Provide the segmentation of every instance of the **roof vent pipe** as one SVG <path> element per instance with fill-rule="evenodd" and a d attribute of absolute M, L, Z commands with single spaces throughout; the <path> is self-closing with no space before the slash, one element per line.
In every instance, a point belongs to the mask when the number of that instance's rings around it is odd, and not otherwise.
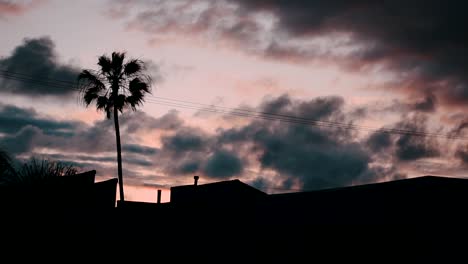
<path fill-rule="evenodd" d="M 161 194 L 162 190 L 158 189 L 157 192 L 157 203 L 160 204 L 161 202 Z"/>

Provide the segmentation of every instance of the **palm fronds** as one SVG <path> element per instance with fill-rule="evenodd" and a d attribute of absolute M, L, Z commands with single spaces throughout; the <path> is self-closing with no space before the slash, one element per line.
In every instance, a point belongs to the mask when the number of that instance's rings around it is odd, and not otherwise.
<path fill-rule="evenodd" d="M 82 95 L 80 98 L 87 107 L 94 102 L 96 103 L 96 110 L 105 112 L 107 118 L 110 118 L 114 108 L 121 112 L 127 106 L 135 111 L 144 101 L 144 97 L 147 93 L 151 93 L 151 85 L 152 81 L 150 76 L 144 73 L 145 67 L 143 61 L 136 59 L 125 60 L 126 53 L 122 52 L 113 52 L 110 57 L 105 55 L 100 56 L 97 63 L 100 68 L 98 71 L 88 70 L 84 69 L 78 77 L 79 84 Z"/>

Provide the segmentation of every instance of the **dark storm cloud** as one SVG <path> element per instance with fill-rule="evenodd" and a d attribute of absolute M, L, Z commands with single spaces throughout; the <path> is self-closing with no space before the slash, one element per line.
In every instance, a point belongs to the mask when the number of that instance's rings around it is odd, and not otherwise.
<path fill-rule="evenodd" d="M 263 169 L 269 169 L 281 176 L 276 182 L 283 180 L 283 185 L 278 187 L 289 189 L 297 181 L 301 182 L 303 188 L 307 190 L 350 185 L 351 184 L 371 182 L 384 179 L 389 180 L 406 176 L 398 170 L 398 165 L 402 162 L 413 161 L 439 156 L 444 149 L 436 138 L 403 133 L 399 134 L 380 131 L 373 132 L 367 139 L 359 139 L 355 130 L 348 129 L 338 126 L 322 125 L 336 122 L 347 124 L 353 124 L 356 119 L 362 118 L 364 114 L 353 114 L 355 111 L 346 111 L 343 99 L 339 97 L 323 97 L 305 101 L 299 100 L 294 100 L 287 96 L 282 96 L 275 98 L 271 98 L 263 102 L 256 110 L 260 112 L 274 112 L 279 115 L 286 116 L 297 116 L 306 117 L 320 121 L 315 125 L 294 124 L 276 121 L 267 121 L 255 120 L 246 125 L 230 129 L 222 130 L 217 134 L 217 145 L 233 146 L 239 156 L 253 155 L 257 160 Z M 415 131 L 425 134 L 428 130 L 427 117 L 421 109 L 416 110 L 408 103 L 400 121 L 384 129 Z M 375 162 L 390 165 L 385 167 L 374 164 Z"/>
<path fill-rule="evenodd" d="M 256 120 L 245 126 L 221 131 L 218 138 L 221 144 L 240 146 L 244 144 L 250 146 L 248 151 L 255 154 L 258 161 L 263 168 L 273 170 L 282 176 L 289 185 L 296 180 L 300 181 L 304 189 L 317 189 L 331 187 L 344 186 L 370 178 L 377 177 L 369 165 L 371 161 L 371 156 L 359 142 L 355 139 L 350 131 L 334 127 L 305 125 L 275 121 L 262 121 Z M 301 101 L 293 100 L 286 96 L 276 98 L 265 101 L 258 110 L 262 111 L 276 109 L 276 113 L 291 116 L 306 116 L 325 121 L 349 121 L 343 111 L 343 100 L 338 97 L 322 97 L 307 101 Z"/>
<path fill-rule="evenodd" d="M 277 184 L 273 187 L 294 188 L 300 186 L 307 190 L 370 182 L 389 176 L 394 177 L 398 171 L 372 165 L 378 153 L 384 152 L 391 156 L 386 162 L 412 161 L 438 155 L 440 151 L 436 140 L 425 137 L 411 137 L 407 135 L 392 135 L 388 139 L 384 135 L 376 134 L 364 141 L 359 139 L 355 131 L 338 126 L 321 125 L 336 122 L 352 124 L 361 116 L 346 110 L 343 99 L 339 97 L 321 97 L 310 100 L 297 100 L 285 95 L 267 99 L 253 109 L 259 112 L 272 112 L 284 116 L 298 116 L 310 118 L 324 122 L 307 125 L 270 120 L 253 119 L 246 124 L 227 129 L 219 129 L 214 133 L 209 133 L 173 120 L 180 120 L 174 111 L 159 118 L 142 115 L 121 116 L 123 121 L 121 129 L 123 141 L 123 159 L 130 173 L 135 173 L 137 167 L 156 168 L 168 175 L 176 177 L 194 173 L 216 180 L 244 177 L 250 173 L 251 165 L 274 176 Z M 43 148 L 64 155 L 61 160 L 78 162 L 84 164 L 94 164 L 104 167 L 101 163 L 114 163 L 115 139 L 113 121 L 105 119 L 89 125 L 84 123 L 58 122 L 41 116 L 33 110 L 11 107 L 1 111 L 25 121 L 16 126 L 17 130 L 4 129 L 0 137 L 0 145 L 16 155 L 34 153 Z M 424 116 L 416 113 L 404 117 L 395 127 L 408 130 L 426 131 L 427 125 Z M 161 148 L 155 148 L 138 144 L 138 136 L 128 131 L 138 131 L 140 135 L 153 132 L 166 127 L 161 138 Z M 62 124 L 70 124 L 71 130 L 69 134 L 56 132 L 69 128 Z M 161 119 L 177 125 L 164 126 Z M 116 174 L 107 167 L 106 172 Z M 128 122 L 135 124 L 130 126 L 124 124 Z"/>
<path fill-rule="evenodd" d="M 419 136 L 412 136 L 408 134 L 399 135 L 399 136 L 395 144 L 396 148 L 396 156 L 399 160 L 404 161 L 410 161 L 430 157 L 435 157 L 440 155 L 439 146 L 438 142 L 435 138 Z M 396 126 L 404 130 L 413 131 L 426 132 L 427 122 L 427 118 L 421 115 L 416 115 L 403 120 Z"/>
<path fill-rule="evenodd" d="M 332 140 L 328 140 L 328 144 L 317 143 L 307 143 L 302 139 L 297 140 L 290 138 L 297 133 L 307 134 L 306 130 L 301 132 L 297 131 L 292 130 L 284 131 L 284 135 L 278 135 L 288 137 L 290 140 L 281 140 L 277 135 L 271 135 L 260 141 L 256 142 L 263 149 L 263 153 L 260 156 L 260 162 L 264 167 L 274 169 L 280 173 L 283 173 L 292 177 L 297 177 L 302 181 L 304 189 L 314 189 L 347 185 L 358 179 L 362 174 L 368 170 L 369 156 L 358 144 L 340 144 Z M 312 132 L 309 136 L 314 140 L 326 137 L 325 135 L 318 135 Z"/>
<path fill-rule="evenodd" d="M 178 165 L 177 170 L 178 173 L 183 174 L 190 174 L 195 173 L 199 170 L 201 161 L 195 160 L 187 160 Z"/>
<path fill-rule="evenodd" d="M 207 153 L 199 153 L 195 152 L 183 153 L 179 156 L 175 155 L 175 153 L 161 151 L 156 162 L 157 166 L 160 166 L 167 175 L 174 177 L 188 175 L 196 174 L 201 171 L 202 165 L 205 161 Z"/>
<path fill-rule="evenodd" d="M 156 161 L 163 169 L 166 173 L 172 176 L 191 174 L 199 172 L 213 148 L 213 142 L 210 138 L 210 135 L 197 128 L 185 126 L 181 126 L 171 134 L 162 136 L 161 139 L 162 146 L 157 155 Z"/>
<path fill-rule="evenodd" d="M 222 147 L 222 145 L 215 144 L 214 140 L 210 140 L 209 135 L 205 133 L 190 133 L 194 128 L 185 127 L 182 131 L 177 132 L 171 136 L 166 136 L 162 138 L 163 146 L 158 153 L 156 163 L 163 168 L 166 173 L 172 176 L 181 176 L 189 174 L 199 174 L 214 179 L 228 179 L 235 176 L 240 177 L 246 164 L 238 155 L 237 151 L 230 151 Z M 216 134 L 211 136 L 215 138 Z"/>
<path fill-rule="evenodd" d="M 144 155 L 153 155 L 157 153 L 158 149 L 141 145 L 135 144 L 126 144 L 122 146 L 122 151 L 127 152 Z"/>
<path fill-rule="evenodd" d="M 428 113 L 428 114 L 436 112 L 438 106 L 437 99 L 434 95 L 429 93 L 428 95 L 419 96 L 415 98 L 401 99 L 393 99 L 389 101 L 384 99 L 365 105 L 358 109 L 363 117 L 370 114 L 398 114 L 421 113 Z"/>
<path fill-rule="evenodd" d="M 389 133 L 381 132 L 377 131 L 377 132 L 372 133 L 368 139 L 367 139 L 366 143 L 372 151 L 377 152 L 379 152 L 386 149 L 392 145 L 392 139 L 390 134 Z"/>
<path fill-rule="evenodd" d="M 13 134 L 9 134 L 5 136 L 0 138 L 0 147 L 10 153 L 15 154 L 13 155 L 26 153 L 32 151 L 35 145 L 37 140 L 43 136 L 42 132 L 39 128 L 29 125 L 25 125 L 27 126 L 22 127 L 18 132 Z"/>
<path fill-rule="evenodd" d="M 368 138 L 364 141 L 369 150 L 373 153 L 385 156 L 385 159 L 392 159 L 394 164 L 401 162 L 414 161 L 426 158 L 437 157 L 441 155 L 442 149 L 444 149 L 437 138 L 433 136 L 424 136 L 428 133 L 427 125 L 428 117 L 425 115 L 418 112 L 413 112 L 413 113 L 403 115 L 400 121 L 383 129 L 383 131 L 378 131 L 371 133 Z M 396 133 L 390 133 L 384 131 L 394 131 Z"/>
<path fill-rule="evenodd" d="M 21 108 L 11 105 L 5 105 L 0 103 L 0 132 L 10 134 L 18 131 L 27 125 L 30 125 L 38 128 L 42 130 L 45 134 L 62 135 L 66 136 L 71 134 L 73 130 L 77 128 L 80 124 L 79 122 L 67 121 L 58 121 L 51 118 L 41 117 L 38 114 L 34 109 L 27 109 Z"/>
<path fill-rule="evenodd" d="M 346 58 L 353 67 L 365 67 L 377 64 L 385 65 L 389 69 L 399 73 L 400 85 L 415 93 L 434 94 L 441 97 L 444 103 L 464 104 L 468 99 L 468 80 L 467 76 L 468 62 L 464 59 L 468 53 L 468 38 L 465 33 L 468 22 L 468 18 L 465 13 L 468 4 L 462 1 L 451 1 L 444 4 L 437 0 L 419 1 L 407 1 L 399 0 L 382 2 L 362 0 L 343 1 L 339 0 L 325 1 L 296 1 L 292 4 L 288 1 L 278 0 L 274 1 L 254 0 L 231 0 L 230 2 L 241 4 L 246 10 L 254 11 L 270 11 L 279 19 L 278 26 L 281 30 L 288 33 L 291 38 L 307 38 L 339 32 L 351 34 L 353 41 L 362 44 L 363 48 L 350 52 Z"/>
<path fill-rule="evenodd" d="M 129 19 L 131 27 L 153 34 L 192 34 L 196 36 L 204 36 L 211 40 L 226 40 L 247 52 L 279 60 L 305 62 L 317 60 L 341 65 L 347 69 L 354 71 L 376 69 L 384 69 L 395 74 L 390 84 L 412 97 L 416 96 L 428 99 L 414 106 L 423 111 L 433 111 L 435 103 L 464 106 L 468 100 L 468 62 L 465 58 L 468 54 L 468 38 L 465 32 L 468 18 L 465 13 L 468 4 L 463 1 L 442 2 L 438 0 L 416 1 L 393 0 L 395 1 L 343 0 L 293 1 L 277 0 L 230 0 L 224 1 L 183 0 L 177 1 L 120 1 L 120 5 L 127 7 L 125 19 Z M 325 45 L 312 41 L 327 39 Z M 270 27 L 263 25 L 269 20 Z"/>
<path fill-rule="evenodd" d="M 435 157 L 440 155 L 439 151 L 437 147 L 431 144 L 433 143 L 428 141 L 422 137 L 417 137 L 406 135 L 402 135 L 396 142 L 397 149 L 396 150 L 396 154 L 399 159 L 403 161 L 410 161 L 430 157 Z"/>
<path fill-rule="evenodd" d="M 18 132 L 9 132 L 0 138 L 0 145 L 6 146 L 7 150 L 13 153 L 22 154 L 32 151 L 36 148 L 44 148 L 53 149 L 61 151 L 76 152 L 98 153 L 100 152 L 111 151 L 115 149 L 112 137 L 116 138 L 108 127 L 102 126 L 102 122 L 96 122 L 93 127 L 82 123 L 78 126 L 74 126 L 74 129 L 64 133 L 59 129 L 55 129 L 42 124 L 55 124 L 54 120 L 45 121 L 41 119 L 38 121 L 32 118 L 29 123 L 24 122 L 23 126 L 18 128 Z"/>
<path fill-rule="evenodd" d="M 7 105 L 0 105 L 0 148 L 11 154 L 13 158 L 23 159 L 32 156 L 39 158 L 45 158 L 72 164 L 84 170 L 94 169 L 98 170 L 98 174 L 107 176 L 116 175 L 115 135 L 113 120 L 102 119 L 91 124 L 75 121 L 59 121 L 41 114 L 33 109 Z M 182 122 L 176 112 L 172 111 L 159 118 L 155 118 L 144 114 L 132 113 L 123 113 L 121 121 L 128 121 L 129 126 L 123 122 L 121 127 L 122 139 L 122 155 L 125 173 L 125 177 L 130 179 L 131 184 L 141 184 L 147 177 L 138 172 L 142 170 L 152 170 L 158 168 L 161 155 L 159 149 L 139 144 L 139 137 L 157 131 L 174 132 L 175 128 L 182 127 Z M 186 173 L 198 170 L 198 160 L 192 155 L 183 159 L 175 152 L 169 159 L 180 162 L 181 166 L 177 174 Z"/>
<path fill-rule="evenodd" d="M 267 191 L 269 186 L 269 184 L 266 179 L 260 177 L 253 180 L 253 181 L 248 184 L 252 186 L 255 188 L 263 191 Z"/>
<path fill-rule="evenodd" d="M 5 77 L 0 77 L 0 92 L 31 96 L 69 96 L 75 92 L 70 84 L 62 82 L 59 86 L 55 81 L 51 84 L 49 80 L 57 80 L 74 83 L 80 71 L 74 67 L 60 63 L 56 54 L 54 42 L 48 37 L 43 37 L 32 39 L 25 39 L 23 43 L 15 48 L 9 56 L 0 59 L 0 69 L 12 73 L 17 73 L 27 75 L 22 77 L 22 81 L 13 80 Z"/>
<path fill-rule="evenodd" d="M 243 164 L 241 160 L 235 153 L 220 149 L 213 153 L 208 159 L 203 169 L 204 174 L 210 177 L 215 178 L 227 178 L 236 175 L 241 175 L 243 168 Z"/>
<path fill-rule="evenodd" d="M 468 146 L 459 146 L 456 151 L 455 153 L 455 157 L 463 163 L 461 164 L 468 165 Z"/>
<path fill-rule="evenodd" d="M 6 105 L 0 104 L 0 131 L 3 135 L 0 139 L 0 145 L 6 146 L 9 151 L 13 153 L 26 153 L 34 150 L 34 148 L 45 148 L 74 153 L 90 153 L 94 154 L 104 152 L 115 152 L 115 138 L 114 125 L 112 120 L 105 119 L 96 121 L 91 125 L 76 121 L 59 121 L 46 116 L 42 116 L 33 109 L 23 108 L 10 105 Z M 167 127 L 162 124 L 165 120 L 170 123 L 178 118 L 176 114 L 172 113 L 167 114 L 159 118 L 155 118 L 145 115 L 131 115 L 134 113 L 122 115 L 122 120 L 130 119 L 134 122 L 140 124 L 137 130 L 146 131 L 161 127 Z M 122 139 L 127 139 L 122 145 L 122 149 L 124 154 L 151 156 L 156 154 L 158 150 L 155 148 L 138 144 L 132 143 L 130 135 L 134 135 L 136 130 L 133 126 L 129 132 L 126 125 L 122 124 L 121 128 L 122 134 Z"/>
<path fill-rule="evenodd" d="M 205 133 L 197 129 L 193 128 L 182 128 L 173 135 L 169 136 L 162 136 L 161 140 L 163 144 L 163 148 L 168 151 L 172 151 L 177 153 L 187 151 L 200 151 L 207 147 L 208 147 L 208 139 Z"/>

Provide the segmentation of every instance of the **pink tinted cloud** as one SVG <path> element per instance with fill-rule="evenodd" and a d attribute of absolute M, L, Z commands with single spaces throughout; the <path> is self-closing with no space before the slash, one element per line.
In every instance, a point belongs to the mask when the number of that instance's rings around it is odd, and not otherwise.
<path fill-rule="evenodd" d="M 40 0 L 20 1 L 0 0 L 0 16 L 5 15 L 20 15 L 26 12 L 44 2 L 46 0 Z"/>
<path fill-rule="evenodd" d="M 393 80 L 386 85 L 390 90 L 402 92 L 410 99 L 436 96 L 438 105 L 445 107 L 457 107 L 464 106 L 468 100 L 468 82 L 465 74 L 467 65 L 461 55 L 466 53 L 466 38 L 462 38 L 463 24 L 455 21 L 465 21 L 466 17 L 459 11 L 465 9 L 457 5 L 447 6 L 447 12 L 438 12 L 439 5 L 432 1 L 416 8 L 408 8 L 404 1 L 392 1 L 389 5 L 402 14 L 399 19 L 389 18 L 387 11 L 376 4 L 362 5 L 355 1 L 344 2 L 336 5 L 325 1 L 308 2 L 304 1 L 295 5 L 289 5 L 282 1 L 271 1 L 267 4 L 263 1 L 248 1 L 238 0 L 224 1 L 180 0 L 175 5 L 174 1 L 160 1 L 158 5 L 151 5 L 144 1 L 133 1 L 133 11 L 127 21 L 131 28 L 146 32 L 155 40 L 165 35 L 182 35 L 203 40 L 215 46 L 238 50 L 266 59 L 296 64 L 336 65 L 348 71 L 366 75 L 391 73 Z M 420 9 L 429 12 L 419 12 Z"/>

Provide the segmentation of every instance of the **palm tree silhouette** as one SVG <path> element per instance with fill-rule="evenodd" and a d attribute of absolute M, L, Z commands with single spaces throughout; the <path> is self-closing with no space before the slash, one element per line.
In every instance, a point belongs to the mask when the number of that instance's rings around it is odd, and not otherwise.
<path fill-rule="evenodd" d="M 143 103 L 145 94 L 150 93 L 151 83 L 151 77 L 145 74 L 145 65 L 141 60 L 135 59 L 126 59 L 126 54 L 123 52 L 113 52 L 110 58 L 106 55 L 99 56 L 97 65 L 100 67 L 98 71 L 86 69 L 81 72 L 78 77 L 78 82 L 81 93 L 80 97 L 87 107 L 95 100 L 98 111 L 104 111 L 109 120 L 113 111 L 116 138 L 119 188 L 120 200 L 124 201 L 121 148 L 118 111 L 122 112 L 125 106 L 129 106 L 135 111 L 137 107 Z"/>

